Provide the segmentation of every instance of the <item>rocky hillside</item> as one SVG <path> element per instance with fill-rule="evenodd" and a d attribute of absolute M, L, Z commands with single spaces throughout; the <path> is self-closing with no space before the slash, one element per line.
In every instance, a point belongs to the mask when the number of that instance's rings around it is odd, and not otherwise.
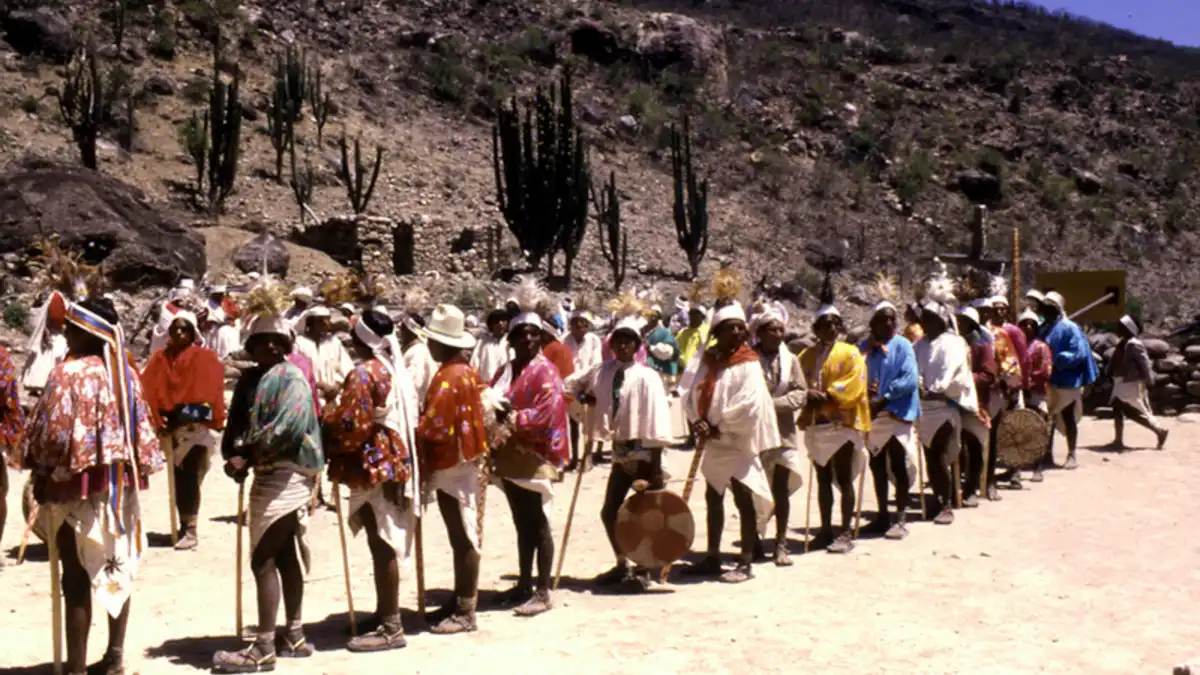
<path fill-rule="evenodd" d="M 438 292 L 461 297 L 488 272 L 482 241 L 501 220 L 496 208 L 490 125 L 497 100 L 552 82 L 559 69 L 571 67 L 595 175 L 615 172 L 630 240 L 631 283 L 675 291 L 686 285 L 687 260 L 675 244 L 667 127 L 687 113 L 696 136 L 697 165 L 710 182 L 711 241 L 703 273 L 732 262 L 752 281 L 793 282 L 811 291 L 820 279 L 802 255 L 811 242 L 844 250 L 851 267 L 845 295 L 862 306 L 870 300 L 859 283 L 883 268 L 912 283 L 933 253 L 966 250 L 973 204 L 989 206 L 987 255 L 1006 257 L 1012 229 L 1018 229 L 1030 274 L 1037 270 L 1128 268 L 1133 305 L 1152 323 L 1168 327 L 1200 310 L 1200 215 L 1194 207 L 1200 192 L 1200 54 L 1117 30 L 1016 5 L 948 0 L 645 0 L 552 2 L 548 0 L 301 0 L 273 3 L 227 0 L 130 0 L 121 50 L 115 49 L 113 2 L 7 1 L 2 8 L 7 41 L 0 78 L 0 161 L 31 153 L 72 161 L 79 158 L 57 109 L 65 63 L 74 49 L 91 41 L 127 81 L 136 109 L 132 152 L 120 150 L 117 130 L 104 130 L 99 170 L 135 185 L 180 220 L 201 228 L 216 224 L 191 206 L 195 169 L 179 144 L 180 128 L 204 103 L 213 67 L 210 37 L 220 28 L 222 70 L 240 67 L 246 122 L 238 183 L 218 223 L 223 227 L 290 236 L 301 221 L 289 186 L 278 180 L 264 116 L 275 58 L 291 43 L 320 63 L 335 109 L 319 143 L 312 118 L 296 129 L 318 179 L 313 208 L 322 218 L 350 210 L 336 173 L 341 133 L 384 148 L 384 167 L 370 213 L 413 227 L 416 273 L 439 272 Z M 575 273 L 575 288 L 601 288 L 612 283 L 591 231 Z M 519 254 L 508 235 L 493 267 L 519 266 Z"/>

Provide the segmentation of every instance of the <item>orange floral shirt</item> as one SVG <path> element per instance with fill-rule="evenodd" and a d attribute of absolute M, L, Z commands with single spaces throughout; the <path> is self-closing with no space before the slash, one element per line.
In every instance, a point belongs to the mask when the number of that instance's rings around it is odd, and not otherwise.
<path fill-rule="evenodd" d="M 474 461 L 488 450 L 481 395 L 484 386 L 477 373 L 461 355 L 443 363 L 431 381 L 425 403 L 425 411 L 421 418 L 417 431 L 422 475 L 429 476 L 434 471 L 453 468 L 462 462 Z"/>

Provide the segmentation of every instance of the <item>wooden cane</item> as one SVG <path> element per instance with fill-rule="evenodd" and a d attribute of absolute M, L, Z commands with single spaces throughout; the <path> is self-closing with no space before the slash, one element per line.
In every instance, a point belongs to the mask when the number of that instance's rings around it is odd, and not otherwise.
<path fill-rule="evenodd" d="M 589 424 L 586 433 L 586 444 L 581 462 L 581 466 L 578 472 L 568 512 L 552 586 L 552 591 L 557 591 L 566 554 L 571 528 L 584 474 L 584 469 L 590 459 L 593 445 L 593 430 Z"/>
<path fill-rule="evenodd" d="M 243 636 L 243 600 L 242 585 L 244 560 L 243 537 L 245 522 L 245 484 L 244 480 L 238 484 L 237 517 L 236 562 L 235 591 L 235 623 L 236 633 L 241 640 Z"/>
<path fill-rule="evenodd" d="M 63 617 L 59 560 L 59 554 L 54 527 L 53 511 L 51 511 L 47 535 L 47 539 L 51 577 L 52 621 L 53 669 L 54 675 L 62 675 L 63 669 L 62 659 L 63 637 Z"/>
<path fill-rule="evenodd" d="M 981 501 L 986 498 L 988 485 L 987 484 L 987 468 L 989 463 L 991 447 L 990 438 L 990 433 L 988 433 L 989 438 L 985 439 L 981 444 L 983 447 L 982 460 L 980 469 L 979 490 L 979 498 Z"/>
<path fill-rule="evenodd" d="M 954 466 L 954 490 L 955 508 L 962 509 L 962 491 L 961 480 L 962 458 L 962 452 L 960 448 L 960 453 L 955 457 Z"/>
<path fill-rule="evenodd" d="M 426 623 L 425 577 L 423 541 L 423 516 L 420 509 L 417 509 L 415 524 L 415 554 L 418 614 L 422 625 Z"/>
<path fill-rule="evenodd" d="M 693 458 L 689 468 L 688 477 L 683 489 L 682 498 L 685 504 L 688 503 L 700 466 L 707 438 L 703 437 L 697 440 Z M 665 582 L 669 574 L 672 565 L 668 564 L 663 567 L 661 571 L 661 579 Z"/>
<path fill-rule="evenodd" d="M 859 475 L 858 488 L 858 496 L 856 513 L 854 527 L 854 538 L 857 539 L 859 535 L 863 502 L 865 495 L 864 487 L 865 485 L 865 476 L 867 472 L 867 468 L 865 465 Z M 878 507 L 886 511 L 886 502 Z"/>
<path fill-rule="evenodd" d="M 178 541 L 178 520 L 176 494 L 175 466 L 174 457 L 174 436 L 168 436 L 163 444 L 166 450 L 168 488 L 169 492 L 170 536 L 172 546 L 176 545 Z"/>
<path fill-rule="evenodd" d="M 334 481 L 332 489 L 332 494 L 334 502 L 338 525 L 343 564 L 343 573 L 347 598 L 351 636 L 357 636 L 357 626 L 353 600 L 345 530 L 345 526 L 340 496 L 340 484 Z"/>
<path fill-rule="evenodd" d="M 927 514 L 925 500 L 925 447 L 920 438 L 920 416 L 918 416 L 916 422 L 917 427 L 918 459 L 919 499 L 920 512 L 922 521 L 926 520 Z"/>
<path fill-rule="evenodd" d="M 38 504 L 34 503 L 31 509 L 21 541 L 19 548 L 16 565 L 22 564 L 32 530 L 38 516 L 40 508 Z M 4 468 L 0 466 L 0 471 Z"/>
<path fill-rule="evenodd" d="M 805 515 L 805 530 L 806 536 L 804 544 L 804 551 L 807 555 L 809 551 L 811 538 L 810 530 L 811 516 L 811 501 L 814 477 L 814 463 L 810 460 L 809 464 L 808 481 Z"/>

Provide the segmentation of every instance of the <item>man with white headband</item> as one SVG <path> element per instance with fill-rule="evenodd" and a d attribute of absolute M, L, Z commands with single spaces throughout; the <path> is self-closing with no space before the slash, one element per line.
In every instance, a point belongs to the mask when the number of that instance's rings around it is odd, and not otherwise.
<path fill-rule="evenodd" d="M 61 587 L 65 606 L 66 672 L 74 675 L 87 672 L 124 673 L 123 653 L 133 583 L 146 545 L 138 490 L 148 488 L 148 475 L 163 469 L 165 464 L 138 377 L 129 364 L 118 314 L 109 300 L 95 297 L 66 305 L 64 333 L 69 351 L 67 360 L 54 368 L 30 416 L 16 464 L 33 473 L 34 492 L 50 537 L 54 537 L 62 567 Z M 108 615 L 108 647 L 101 662 L 89 668 L 86 655 L 94 595 Z"/>
<path fill-rule="evenodd" d="M 612 467 L 606 487 L 601 519 L 617 560 L 614 568 L 596 577 L 596 584 L 603 586 L 627 584 L 641 591 L 650 587 L 651 571 L 643 569 L 634 569 L 617 544 L 616 533 L 618 512 L 629 491 L 637 481 L 645 481 L 649 489 L 658 490 L 663 488 L 662 452 L 672 441 L 669 404 L 661 377 L 647 366 L 637 363 L 634 357 L 641 343 L 638 323 L 632 316 L 619 320 L 609 336 L 609 344 L 616 358 L 606 361 L 597 361 L 566 380 L 565 390 L 586 406 L 584 423 L 589 425 L 596 438 L 611 442 L 613 455 Z"/>
<path fill-rule="evenodd" d="M 331 329 L 331 311 L 325 306 L 314 306 L 302 315 L 294 324 L 296 335 L 293 349 L 309 359 L 321 398 L 322 407 L 336 396 L 347 376 L 354 368 L 354 363 L 342 342 Z"/>
<path fill-rule="evenodd" d="M 315 296 L 313 291 L 309 288 L 304 286 L 298 286 L 289 294 L 294 304 L 284 312 L 283 317 L 289 324 L 293 324 L 299 320 L 311 307 Z"/>
<path fill-rule="evenodd" d="M 963 416 L 977 414 L 979 410 L 974 378 L 971 370 L 968 344 L 952 328 L 952 314 L 947 302 L 930 299 L 923 304 L 921 320 L 924 336 L 914 347 L 917 362 L 921 401 L 921 415 L 919 423 L 919 437 L 925 449 L 930 483 L 935 495 L 934 524 L 951 525 L 954 519 L 953 508 L 956 489 L 951 468 L 959 459 Z"/>
<path fill-rule="evenodd" d="M 274 669 L 277 658 L 306 658 L 314 652 L 304 637 L 302 614 L 305 572 L 312 567 L 306 535 L 312 494 L 324 462 L 319 415 L 313 404 L 313 394 L 304 372 L 287 358 L 292 348 L 292 328 L 272 301 L 249 300 L 251 321 L 245 348 L 257 365 L 243 372 L 234 390 L 222 446 L 226 474 L 241 484 L 253 468 L 254 476 L 249 492 L 250 564 L 257 588 L 258 608 L 257 632 L 253 644 L 239 651 L 217 651 L 212 662 L 214 672 L 256 672 Z M 280 599 L 284 604 L 286 626 L 279 636 L 275 635 Z M 247 298 L 257 297 L 255 290 Z M 264 288 L 272 281 L 262 281 Z"/>
<path fill-rule="evenodd" d="M 776 566 L 784 567 L 792 564 L 788 544 L 788 531 L 791 495 L 800 488 L 803 482 L 805 468 L 799 452 L 799 434 L 795 416 L 805 406 L 807 385 L 798 359 L 783 344 L 785 333 L 785 318 L 774 308 L 769 306 L 751 319 L 750 332 L 756 339 L 754 350 L 758 355 L 772 399 L 780 441 L 779 447 L 769 449 L 761 454 L 762 463 L 771 482 L 776 530 L 774 560 Z"/>
<path fill-rule="evenodd" d="M 960 331 L 968 345 L 972 375 L 974 380 L 978 413 L 962 415 L 962 441 L 966 450 L 966 462 L 964 466 L 963 506 L 969 508 L 978 507 L 980 498 L 986 496 L 998 498 L 993 479 L 995 464 L 993 457 L 995 449 L 990 442 L 993 414 L 1001 410 L 1003 398 L 998 376 L 994 344 L 985 339 L 984 334 L 989 332 L 982 324 L 982 319 L 974 306 L 960 310 L 957 318 Z M 985 485 L 980 484 L 981 471 L 987 480 Z M 985 495 L 990 485 L 994 494 Z"/>
<path fill-rule="evenodd" d="M 593 332 L 595 320 L 591 313 L 582 309 L 575 309 L 570 316 L 568 335 L 564 338 L 563 343 L 573 356 L 573 376 L 590 370 L 602 361 L 603 343 L 600 337 Z M 579 403 L 572 403 L 569 407 L 572 456 L 567 468 L 568 472 L 579 468 L 579 458 L 581 453 L 580 438 L 580 419 L 584 413 Z"/>
<path fill-rule="evenodd" d="M 717 343 L 705 351 L 694 377 L 684 395 L 684 407 L 696 438 L 704 444 L 700 470 L 707 484 L 705 495 L 707 510 L 707 549 L 705 559 L 685 571 L 694 575 L 721 575 L 721 580 L 730 583 L 744 582 L 753 578 L 752 564 L 760 517 L 769 513 L 772 496 L 769 481 L 760 457 L 763 452 L 781 445 L 771 393 L 768 389 L 758 354 L 746 344 L 749 336 L 744 309 L 738 302 L 730 302 L 715 310 L 711 331 Z M 724 494 L 731 490 L 739 513 L 741 550 L 735 569 L 723 571 L 720 558 L 720 547 L 724 525 Z"/>
<path fill-rule="evenodd" d="M 903 540 L 907 535 L 907 509 L 914 470 L 918 464 L 919 441 L 914 423 L 920 414 L 917 365 L 912 344 L 898 332 L 898 312 L 891 302 L 885 300 L 875 305 L 870 322 L 870 336 L 859 347 L 865 358 L 872 420 L 866 446 L 871 454 L 870 465 L 879 513 L 877 519 L 866 528 L 891 540 Z M 893 524 L 887 510 L 889 475 L 894 476 L 897 511 Z"/>
<path fill-rule="evenodd" d="M 509 317 L 506 310 L 497 308 L 491 311 L 486 318 L 486 332 L 478 341 L 472 351 L 470 366 L 476 370 L 481 380 L 487 384 L 511 358 L 511 352 L 507 340 Z"/>
<path fill-rule="evenodd" d="M 1063 428 L 1068 447 L 1068 456 L 1062 468 L 1072 470 L 1077 468 L 1076 452 L 1078 437 L 1078 423 L 1083 417 L 1083 389 L 1095 382 L 1099 373 L 1090 344 L 1082 330 L 1075 322 L 1065 316 L 1065 300 L 1059 293 L 1052 291 L 1045 294 L 1041 307 L 1041 313 L 1044 319 L 1042 333 L 1054 356 L 1048 399 L 1049 412 L 1055 419 L 1055 427 Z M 1053 465 L 1052 452 L 1053 434 L 1041 468 Z M 1040 469 L 1033 478 L 1035 482 L 1040 480 L 1041 474 Z"/>
<path fill-rule="evenodd" d="M 854 549 L 854 520 L 857 500 L 855 480 L 866 467 L 865 440 L 871 429 L 871 422 L 865 359 L 855 346 L 839 341 L 844 327 L 840 313 L 829 300 L 817 310 L 812 326 L 817 344 L 801 353 L 800 364 L 809 385 L 808 400 L 800 419 L 810 460 L 815 464 L 821 529 L 813 544 L 818 548 L 825 547 L 831 554 L 846 554 Z M 832 526 L 835 481 L 841 494 L 842 532 L 835 537 Z"/>
<path fill-rule="evenodd" d="M 515 606 L 517 616 L 532 617 L 552 609 L 551 578 L 554 554 L 554 541 L 549 519 L 553 497 L 553 483 L 570 455 L 565 395 L 559 371 L 541 351 L 545 332 L 543 321 L 536 312 L 524 311 L 512 320 L 508 341 L 515 356 L 501 371 L 487 393 L 496 410 L 495 414 L 507 437 L 493 447 L 494 477 L 498 478 L 508 501 L 518 535 L 519 573 L 517 584 L 499 597 L 502 603 Z M 536 556 L 537 578 L 533 579 L 533 565 Z"/>
<path fill-rule="evenodd" d="M 395 363 L 388 340 L 394 329 L 391 319 L 383 313 L 367 309 L 351 331 L 351 345 L 359 364 L 347 375 L 339 392 L 324 412 L 322 422 L 330 480 L 349 487 L 348 521 L 353 535 L 364 530 L 373 563 L 377 602 L 374 618 L 363 627 L 366 632 L 351 639 L 346 648 L 352 652 L 375 652 L 406 647 L 399 607 L 400 568 L 410 554 L 415 528 L 415 514 L 419 504 L 419 483 L 413 462 L 414 433 L 418 418 L 416 394 L 403 366 Z"/>
<path fill-rule="evenodd" d="M 216 353 L 198 344 L 199 331 L 195 314 L 180 310 L 170 325 L 168 345 L 152 355 L 142 375 L 145 394 L 160 441 L 175 474 L 175 503 L 170 506 L 179 512 L 179 535 L 175 546 L 176 550 L 192 550 L 198 546 L 198 515 L 201 502 L 201 486 L 210 467 L 210 454 L 218 443 L 218 434 L 225 426 L 224 383 L 224 367 Z"/>
<path fill-rule="evenodd" d="M 432 493 L 446 526 L 454 562 L 454 600 L 428 616 L 433 634 L 455 634 L 475 631 L 480 561 L 483 497 L 482 477 L 488 444 L 481 393 L 486 385 L 467 361 L 464 352 L 472 346 L 474 339 L 465 329 L 462 311 L 452 305 L 440 305 L 435 308 L 424 332 L 431 355 L 440 365 L 431 383 L 418 429 L 419 465 L 427 487 Z"/>
<path fill-rule="evenodd" d="M 1114 352 L 1108 371 L 1114 382 L 1110 401 L 1114 411 L 1114 425 L 1115 437 L 1111 447 L 1121 450 L 1126 449 L 1124 438 L 1124 424 L 1126 417 L 1155 433 L 1157 438 L 1157 449 L 1162 450 L 1169 432 L 1159 425 L 1151 409 L 1147 392 L 1148 385 L 1153 382 L 1152 364 L 1144 344 L 1139 338 L 1142 325 L 1134 318 L 1126 314 L 1120 320 L 1118 331 L 1121 339 Z"/>

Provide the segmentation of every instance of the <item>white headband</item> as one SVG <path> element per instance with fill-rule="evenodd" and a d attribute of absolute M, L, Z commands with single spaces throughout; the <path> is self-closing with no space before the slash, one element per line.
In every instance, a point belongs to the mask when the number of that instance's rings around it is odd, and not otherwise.
<path fill-rule="evenodd" d="M 370 328 L 360 319 L 354 323 L 353 330 L 355 336 L 374 351 L 379 351 L 385 344 L 385 339 L 376 333 Z"/>
<path fill-rule="evenodd" d="M 541 330 L 545 330 L 545 325 L 538 314 L 535 312 L 523 312 L 515 317 L 510 324 L 510 332 L 518 327 L 522 325 L 531 325 Z"/>
<path fill-rule="evenodd" d="M 1129 315 L 1125 315 L 1120 319 L 1120 323 L 1135 337 L 1139 335 L 1140 332 L 1135 321 Z"/>

